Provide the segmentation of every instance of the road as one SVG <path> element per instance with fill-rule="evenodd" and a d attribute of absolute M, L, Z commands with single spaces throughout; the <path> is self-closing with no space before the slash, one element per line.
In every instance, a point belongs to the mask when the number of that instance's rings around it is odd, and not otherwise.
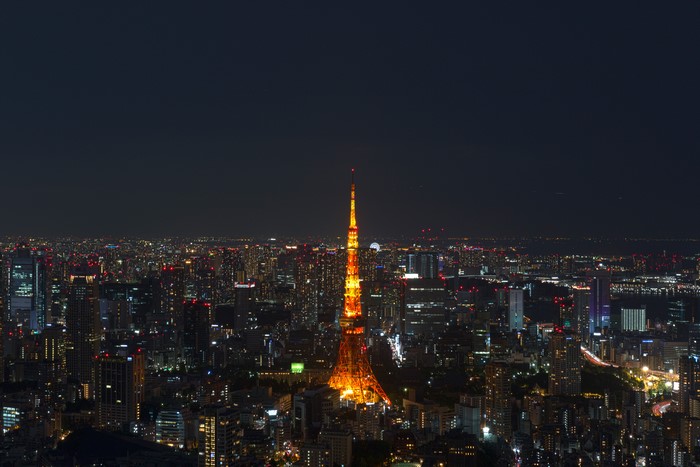
<path fill-rule="evenodd" d="M 618 365 L 612 364 L 604 361 L 599 358 L 582 345 L 581 347 L 581 351 L 584 357 L 592 364 L 597 366 L 608 367 L 618 368 Z"/>
<path fill-rule="evenodd" d="M 652 413 L 656 416 L 662 416 L 662 414 L 666 412 L 670 407 L 672 403 L 671 399 L 666 401 L 662 401 L 656 404 L 652 407 Z"/>

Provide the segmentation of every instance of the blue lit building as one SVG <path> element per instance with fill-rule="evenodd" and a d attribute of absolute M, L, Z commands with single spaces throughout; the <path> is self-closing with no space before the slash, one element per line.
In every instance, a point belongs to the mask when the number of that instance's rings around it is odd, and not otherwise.
<path fill-rule="evenodd" d="M 47 320 L 49 289 L 50 257 L 46 249 L 31 249 L 25 245 L 18 245 L 11 259 L 8 295 L 8 314 L 7 318 L 11 321 L 22 324 L 33 330 L 41 330 L 45 327 Z"/>
<path fill-rule="evenodd" d="M 602 330 L 610 327 L 610 277 L 606 276 L 593 277 L 590 284 L 589 307 L 590 324 L 589 331 L 592 335 L 596 332 L 602 332 Z"/>

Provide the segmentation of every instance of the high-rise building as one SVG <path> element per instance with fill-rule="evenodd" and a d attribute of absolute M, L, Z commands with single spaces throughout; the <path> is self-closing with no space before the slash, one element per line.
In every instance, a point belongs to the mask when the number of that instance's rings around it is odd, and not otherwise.
<path fill-rule="evenodd" d="M 302 245 L 297 248 L 294 268 L 295 296 L 295 310 L 300 317 L 297 321 L 305 327 L 310 327 L 317 323 L 319 300 L 319 258 L 320 254 L 318 250 L 309 245 Z"/>
<path fill-rule="evenodd" d="M 218 295 L 217 294 L 217 279 L 214 267 L 203 267 L 196 270 L 195 275 L 195 298 L 202 300 L 214 306 L 217 304 Z"/>
<path fill-rule="evenodd" d="M 248 283 L 237 283 L 235 286 L 234 322 L 234 329 L 239 332 L 247 329 L 249 319 L 253 311 L 255 303 L 255 282 L 250 282 Z"/>
<path fill-rule="evenodd" d="M 646 331 L 646 306 L 642 306 L 638 308 L 621 308 L 621 331 L 626 332 L 631 332 L 635 331 L 642 332 Z"/>
<path fill-rule="evenodd" d="M 242 253 L 239 249 L 229 248 L 225 248 L 221 250 L 221 273 L 218 280 L 219 286 L 219 300 L 233 300 L 234 290 L 234 286 L 236 282 L 245 281 L 244 265 Z"/>
<path fill-rule="evenodd" d="M 358 258 L 357 251 L 359 245 L 355 209 L 355 194 L 354 171 L 351 186 L 350 213 L 350 224 L 348 230 L 347 257 L 345 285 L 345 296 L 343 314 L 339 321 L 342 331 L 341 341 L 338 352 L 338 357 L 328 384 L 335 389 L 339 390 L 341 399 L 351 401 L 356 404 L 384 402 L 389 406 L 390 402 L 375 376 L 369 363 L 365 338 L 365 320 L 362 313 Z"/>
<path fill-rule="evenodd" d="M 502 437 L 509 441 L 512 433 L 511 411 L 512 413 L 511 400 L 511 373 L 510 368 L 505 361 L 490 361 L 485 368 L 485 422 L 490 434 Z"/>
<path fill-rule="evenodd" d="M 353 433 L 345 430 L 330 429 L 324 428 L 319 435 L 318 439 L 320 444 L 324 444 L 330 448 L 330 465 L 339 466 L 348 466 L 352 465 L 352 449 Z"/>
<path fill-rule="evenodd" d="M 127 424 L 139 420 L 141 408 L 144 398 L 145 360 L 143 352 L 137 352 L 128 356 L 123 356 L 104 354 L 99 356 L 95 361 L 96 373 L 95 393 L 97 425 L 102 429 L 117 431 L 124 429 Z"/>
<path fill-rule="evenodd" d="M 100 340 L 102 332 L 99 314 L 98 287 L 93 275 L 71 275 L 69 281 L 66 320 L 66 355 L 67 375 L 70 382 L 77 385 L 82 398 L 93 398 L 94 378 L 94 358 L 98 355 L 100 348 Z"/>
<path fill-rule="evenodd" d="M 172 447 L 183 449 L 185 445 L 185 422 L 183 414 L 180 410 L 161 410 L 157 415 L 155 424 L 156 428 L 155 439 L 157 443 L 166 445 Z"/>
<path fill-rule="evenodd" d="M 210 304 L 197 300 L 189 300 L 184 305 L 183 314 L 184 318 L 183 325 L 183 352 L 186 363 L 189 367 L 200 367 L 208 363 L 210 326 Z"/>
<path fill-rule="evenodd" d="M 239 418 L 234 410 L 218 406 L 210 406 L 204 408 L 201 413 L 199 423 L 199 466 L 214 467 L 233 465 L 238 454 L 240 442 L 238 438 L 239 424 Z"/>
<path fill-rule="evenodd" d="M 558 324 L 562 327 L 566 329 L 575 331 L 576 321 L 576 316 L 574 312 L 574 308 L 573 301 L 567 297 L 563 297 L 555 296 L 554 299 L 555 305 L 559 306 L 559 320 Z"/>
<path fill-rule="evenodd" d="M 509 291 L 509 330 L 514 331 L 518 331 L 523 329 L 524 303 L 524 290 L 512 288 Z"/>
<path fill-rule="evenodd" d="M 678 300 L 669 301 L 668 312 L 668 319 L 673 322 L 686 320 L 686 311 L 687 307 L 686 302 L 682 299 L 676 299 Z"/>
<path fill-rule="evenodd" d="M 610 321 L 610 276 L 602 274 L 591 279 L 590 286 L 589 311 L 590 321 L 589 332 L 592 334 L 596 332 L 600 332 L 604 329 L 609 327 Z"/>
<path fill-rule="evenodd" d="M 40 359 L 43 366 L 44 382 L 49 397 L 53 399 L 63 398 L 62 387 L 66 377 L 65 328 L 58 326 L 49 326 L 44 329 L 41 334 L 41 346 L 42 352 Z"/>
<path fill-rule="evenodd" d="M 345 255 L 343 250 L 325 250 L 318 255 L 318 270 L 317 274 L 318 282 L 318 313 L 331 314 L 335 317 L 336 313 L 342 306 L 344 287 L 344 277 Z"/>
<path fill-rule="evenodd" d="M 25 325 L 32 330 L 41 330 L 46 325 L 49 306 L 49 279 L 51 263 L 50 251 L 45 248 L 31 249 L 26 245 L 18 245 L 14 252 L 11 260 L 8 296 L 8 318 L 16 323 Z"/>
<path fill-rule="evenodd" d="M 440 279 L 408 278 L 405 282 L 405 307 L 403 332 L 409 335 L 436 335 L 444 330 L 447 322 L 445 303 L 446 294 L 444 281 Z"/>
<path fill-rule="evenodd" d="M 28 323 L 34 300 L 34 261 L 31 255 L 30 249 L 26 245 L 17 247 L 11 260 L 10 268 L 8 298 L 8 319 L 20 323 L 24 322 Z"/>
<path fill-rule="evenodd" d="M 679 412 L 683 414 L 688 415 L 690 411 L 690 407 L 692 399 L 697 399 L 700 395 L 700 365 L 696 356 L 684 356 L 679 359 L 679 368 L 678 372 L 679 378 L 678 404 Z"/>
<path fill-rule="evenodd" d="M 182 310 L 185 294 L 185 280 L 184 267 L 180 265 L 170 265 L 162 267 L 160 278 L 160 307 L 159 305 L 160 320 L 178 326 L 182 326 Z"/>
<path fill-rule="evenodd" d="M 579 395 L 581 391 L 581 365 L 582 367 L 580 344 L 580 338 L 571 331 L 567 331 L 557 327 L 550 335 L 549 349 L 550 353 L 549 390 L 549 395 L 559 395 L 572 396 Z"/>
<path fill-rule="evenodd" d="M 314 386 L 294 395 L 293 404 L 293 427 L 297 434 L 301 436 L 304 441 L 312 440 L 316 438 L 323 423 L 324 418 L 339 408 L 339 402 L 340 398 L 338 390 L 326 385 Z"/>
<path fill-rule="evenodd" d="M 588 343 L 590 339 L 590 289 L 588 286 L 578 285 L 572 288 L 573 295 L 574 321 L 572 328 L 581 337 L 584 342 Z"/>
<path fill-rule="evenodd" d="M 421 251 L 417 252 L 408 253 L 406 259 L 406 272 L 410 274 L 418 274 L 418 278 L 433 279 L 438 278 L 439 274 L 439 261 L 438 254 L 434 252 L 425 252 Z"/>

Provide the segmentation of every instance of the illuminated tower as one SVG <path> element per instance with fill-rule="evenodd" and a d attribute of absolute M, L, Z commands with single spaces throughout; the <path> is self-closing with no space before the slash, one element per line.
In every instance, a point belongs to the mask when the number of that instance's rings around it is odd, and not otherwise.
<path fill-rule="evenodd" d="M 341 399 L 351 400 L 357 404 L 370 403 L 375 403 L 383 400 L 386 404 L 390 404 L 389 400 L 373 373 L 367 356 L 365 342 L 365 325 L 361 310 L 358 250 L 358 230 L 355 213 L 355 194 L 354 171 L 351 186 L 350 213 L 350 223 L 348 231 L 347 258 L 343 315 L 340 319 L 342 335 L 338 356 L 333 372 L 328 384 L 335 389 L 339 390 Z"/>

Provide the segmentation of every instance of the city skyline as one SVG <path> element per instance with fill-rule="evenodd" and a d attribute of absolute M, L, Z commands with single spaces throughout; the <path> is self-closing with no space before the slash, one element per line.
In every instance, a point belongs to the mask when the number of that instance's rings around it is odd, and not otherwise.
<path fill-rule="evenodd" d="M 574 236 L 697 237 L 700 221 L 687 214 L 698 209 L 694 176 L 698 168 L 696 131 L 700 68 L 692 46 L 698 42 L 697 3 L 660 7 L 655 3 L 538 6 L 452 5 L 429 9 L 419 4 L 308 8 L 282 3 L 271 5 L 92 5 L 74 9 L 49 2 L 3 6 L 0 53 L 8 71 L 0 79 L 5 92 L 0 110 L 0 157 L 5 175 L 0 193 L 7 200 L 2 235 L 143 236 L 228 235 L 277 236 L 342 235 L 343 216 L 333 208 L 343 201 L 345 173 L 354 166 L 363 185 L 358 197 L 369 201 L 360 220 L 368 236 L 415 236 L 422 228 L 443 229 L 451 236 Z"/>
<path fill-rule="evenodd" d="M 0 310 L 3 314 L 0 371 L 2 426 L 0 449 L 10 463 L 59 466 L 114 461 L 118 465 L 154 460 L 186 466 L 261 465 L 456 465 L 668 465 L 686 467 L 700 462 L 698 336 L 700 254 L 661 251 L 640 254 L 584 255 L 571 252 L 531 254 L 523 250 L 523 242 L 485 247 L 461 239 L 422 244 L 394 242 L 381 247 L 361 245 L 357 218 L 355 180 L 352 176 L 346 245 L 197 241 L 160 240 L 107 243 L 95 239 L 0 245 Z"/>
<path fill-rule="evenodd" d="M 700 171 L 699 2 L 428 3 L 194 2 L 78 3 L 40 0 L 0 4 L 0 197 L 4 200 L 0 235 L 0 456 L 3 465 L 126 465 L 330 467 L 336 466 L 700 467 L 700 222 L 696 175 Z"/>

